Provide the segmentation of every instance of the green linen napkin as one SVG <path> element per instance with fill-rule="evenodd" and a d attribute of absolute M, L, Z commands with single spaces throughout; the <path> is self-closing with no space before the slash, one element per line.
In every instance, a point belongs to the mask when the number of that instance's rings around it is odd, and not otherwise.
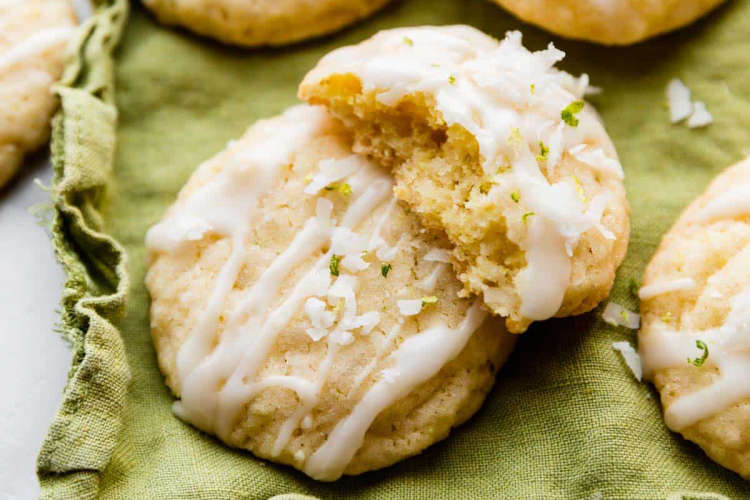
<path fill-rule="evenodd" d="M 38 468 L 44 498 L 266 498 L 291 492 L 325 498 L 606 498 L 750 498 L 750 484 L 706 458 L 699 448 L 665 429 L 657 395 L 649 385 L 637 383 L 611 346 L 616 340 L 634 340 L 634 332 L 603 324 L 598 310 L 584 316 L 535 324 L 523 337 L 480 412 L 446 440 L 397 466 L 328 484 L 315 482 L 287 467 L 274 465 L 229 448 L 177 419 L 171 412 L 172 399 L 159 374 L 149 332 L 148 296 L 142 282 L 145 270 L 144 233 L 157 221 L 194 168 L 259 118 L 273 116 L 295 102 L 296 84 L 323 54 L 336 47 L 360 41 L 381 29 L 404 25 L 467 23 L 500 38 L 507 29 L 523 29 L 527 46 L 538 49 L 551 40 L 569 54 L 561 66 L 574 73 L 587 72 L 604 93 L 593 98 L 621 155 L 632 212 L 632 232 L 629 252 L 610 299 L 633 309 L 638 303 L 628 291 L 629 279 L 638 278 L 660 239 L 682 208 L 721 170 L 750 153 L 750 0 L 732 1 L 689 29 L 629 48 L 605 48 L 560 39 L 523 24 L 485 0 L 403 0 L 353 28 L 324 39 L 281 49 L 246 50 L 224 46 L 178 30 L 161 27 L 136 3 L 127 21 L 127 0 L 101 0 L 96 15 L 84 27 L 59 92 L 63 105 L 54 125 L 53 158 L 55 167 L 53 244 L 69 276 L 63 294 L 62 328 L 74 344 L 73 364 L 63 402 L 42 448 Z M 665 86 L 672 77 L 681 77 L 715 116 L 715 123 L 700 131 L 669 123 L 664 97 Z"/>

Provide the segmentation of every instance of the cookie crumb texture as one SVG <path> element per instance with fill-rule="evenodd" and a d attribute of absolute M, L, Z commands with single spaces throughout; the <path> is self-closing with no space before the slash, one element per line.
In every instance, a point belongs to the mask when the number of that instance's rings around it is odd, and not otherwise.
<path fill-rule="evenodd" d="M 724 0 L 611 0 L 604 2 L 597 0 L 493 0 L 497 3 L 521 19 L 562 36 L 596 42 L 608 45 L 628 45 L 686 26 L 707 13 L 720 4 Z"/>
<path fill-rule="evenodd" d="M 750 480 L 750 312 L 750 160 L 745 160 L 719 175 L 705 192 L 689 206 L 666 235 L 644 274 L 641 306 L 643 326 L 639 334 L 639 348 L 646 378 L 652 381 L 660 393 L 667 426 L 700 446 L 714 460 Z"/>
<path fill-rule="evenodd" d="M 467 420 L 479 407 L 516 339 L 482 309 L 481 302 L 457 297 L 461 287 L 445 259 L 446 239 L 421 230 L 420 221 L 392 196 L 393 181 L 387 171 L 352 152 L 350 136 L 320 107 L 299 106 L 252 126 L 244 136 L 198 168 L 162 221 L 147 233 L 150 262 L 146 283 L 152 297 L 151 322 L 159 363 L 170 389 L 181 399 L 174 407 L 178 416 L 228 443 L 270 460 L 291 465 L 319 480 L 335 480 L 343 474 L 357 474 L 393 464 L 446 437 L 451 428 Z M 412 306 L 401 311 L 405 300 Z"/>
<path fill-rule="evenodd" d="M 466 296 L 477 294 L 494 313 L 506 317 L 510 331 L 522 333 L 532 321 L 583 313 L 595 307 L 610 292 L 616 269 L 624 257 L 629 233 L 629 210 L 622 182 L 623 173 L 613 146 L 594 108 L 582 100 L 589 88 L 586 74 L 578 79 L 553 67 L 565 55 L 550 44 L 549 49 L 531 53 L 521 45 L 521 33 L 511 32 L 500 42 L 468 26 L 406 28 L 383 31 L 359 45 L 341 48 L 324 57 L 302 82 L 299 95 L 311 103 L 324 105 L 354 132 L 356 152 L 369 154 L 394 170 L 397 198 L 406 201 L 425 226 L 437 233 L 445 232 L 454 247 L 453 262 Z"/>
<path fill-rule="evenodd" d="M 334 32 L 371 14 L 386 5 L 389 0 L 143 0 L 144 4 L 153 11 L 159 21 L 165 24 L 182 26 L 196 33 L 214 38 L 226 43 L 246 46 L 283 45 Z"/>
<path fill-rule="evenodd" d="M 49 121 L 57 106 L 57 100 L 50 89 L 62 74 L 64 49 L 73 32 L 76 21 L 70 2 L 66 0 L 11 0 L 0 3 L 0 101 L 7 104 L 0 106 L 0 187 L 7 183 L 20 167 L 26 153 L 36 150 L 48 140 L 50 128 Z"/>

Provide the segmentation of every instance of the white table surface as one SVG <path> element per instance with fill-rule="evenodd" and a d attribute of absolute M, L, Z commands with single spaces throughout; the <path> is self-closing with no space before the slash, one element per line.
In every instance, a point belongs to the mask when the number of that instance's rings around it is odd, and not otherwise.
<path fill-rule="evenodd" d="M 50 421 L 60 403 L 71 355 L 67 345 L 54 330 L 64 275 L 53 254 L 48 235 L 29 211 L 30 206 L 49 201 L 49 195 L 33 182 L 37 177 L 47 186 L 53 176 L 47 159 L 36 157 L 28 161 L 23 173 L 4 189 L 0 190 L 0 382 L 0 490 L 0 499 L 29 499 L 38 497 L 39 487 L 35 472 L 36 457 Z M 86 1 L 74 0 L 79 16 L 84 17 L 89 12 Z"/>

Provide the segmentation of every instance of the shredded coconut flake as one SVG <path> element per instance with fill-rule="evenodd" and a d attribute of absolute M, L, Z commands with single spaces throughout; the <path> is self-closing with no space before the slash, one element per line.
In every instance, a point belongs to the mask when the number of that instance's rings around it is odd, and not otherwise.
<path fill-rule="evenodd" d="M 354 336 L 350 331 L 346 330 L 335 330 L 331 335 L 331 340 L 336 343 L 342 345 L 346 345 L 351 344 L 354 340 Z"/>
<path fill-rule="evenodd" d="M 353 273 L 359 272 L 369 267 L 369 263 L 363 260 L 361 254 L 348 255 L 342 259 L 341 264 L 344 269 Z"/>
<path fill-rule="evenodd" d="M 450 251 L 444 249 L 432 248 L 424 257 L 425 261 L 446 263 L 450 263 Z"/>
<path fill-rule="evenodd" d="M 319 172 L 314 176 L 304 191 L 307 194 L 315 194 L 322 189 L 331 184 L 339 181 L 356 173 L 364 164 L 362 158 L 356 155 L 352 155 L 342 159 L 327 159 L 323 160 L 318 164 Z"/>
<path fill-rule="evenodd" d="M 359 316 L 355 317 L 352 323 L 352 328 L 362 328 L 361 333 L 366 335 L 370 333 L 375 326 L 380 322 L 380 314 L 376 311 L 369 311 Z"/>
<path fill-rule="evenodd" d="M 666 92 L 670 113 L 670 118 L 672 123 L 677 123 L 689 117 L 693 111 L 693 105 L 691 102 L 691 93 L 687 86 L 679 79 L 673 79 L 668 84 Z"/>
<path fill-rule="evenodd" d="M 593 168 L 613 173 L 621 179 L 624 178 L 624 172 L 622 167 L 618 160 L 608 157 L 601 148 L 592 148 L 585 144 L 581 144 L 570 149 L 569 153 L 575 157 L 579 161 L 588 165 Z"/>
<path fill-rule="evenodd" d="M 640 322 L 640 315 L 627 309 L 620 305 L 613 302 L 609 302 L 606 307 L 602 315 L 602 319 L 609 324 L 616 326 L 624 326 L 630 329 L 635 329 L 639 328 Z"/>
<path fill-rule="evenodd" d="M 620 342 L 616 342 L 612 344 L 613 349 L 619 352 L 635 377 L 639 382 L 642 381 L 642 365 L 641 358 L 629 342 L 622 341 Z"/>
<path fill-rule="evenodd" d="M 334 323 L 335 315 L 331 312 L 326 310 L 326 303 L 316 298 L 310 296 L 305 303 L 304 310 L 313 325 L 311 328 L 306 329 L 306 333 L 310 336 L 312 340 L 316 342 L 328 334 L 328 328 Z"/>
<path fill-rule="evenodd" d="M 421 311 L 423 304 L 422 299 L 415 299 L 411 300 L 398 300 L 397 305 L 401 314 L 405 316 L 412 316 L 417 314 Z"/>
<path fill-rule="evenodd" d="M 680 79 L 673 79 L 668 85 L 666 93 L 670 111 L 670 118 L 672 123 L 677 123 L 687 119 L 686 125 L 690 128 L 697 128 L 706 126 L 713 122 L 713 116 L 707 109 L 705 103 L 701 101 L 691 101 L 691 92 Z"/>
<path fill-rule="evenodd" d="M 707 126 L 713 122 L 713 116 L 707 109 L 705 103 L 699 101 L 693 102 L 693 112 L 686 123 L 689 128 L 697 128 Z"/>
<path fill-rule="evenodd" d="M 318 328 L 312 327 L 306 329 L 306 332 L 311 339 L 316 342 L 328 335 L 328 330 L 324 328 Z"/>

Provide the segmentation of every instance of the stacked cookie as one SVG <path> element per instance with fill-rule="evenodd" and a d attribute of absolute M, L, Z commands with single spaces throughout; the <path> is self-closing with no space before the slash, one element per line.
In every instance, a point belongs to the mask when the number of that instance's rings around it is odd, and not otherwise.
<path fill-rule="evenodd" d="M 183 26 L 196 33 L 212 37 L 223 42 L 246 46 L 280 45 L 330 33 L 367 16 L 386 5 L 388 0 L 142 0 L 164 24 Z M 561 0 L 491 0 L 519 18 L 562 36 L 609 45 L 629 45 L 674 30 L 689 24 L 721 4 L 723 0 Z"/>
<path fill-rule="evenodd" d="M 750 158 L 723 172 L 689 207 L 666 235 L 645 272 L 643 286 L 640 292 L 643 323 L 639 336 L 639 348 L 646 377 L 660 390 L 666 426 L 701 446 L 712 459 L 748 479 L 750 475 L 750 222 Z"/>
<path fill-rule="evenodd" d="M 0 3 L 0 98 L 4 104 L 0 109 L 0 188 L 14 175 L 21 165 L 24 155 L 40 147 L 49 137 L 49 121 L 58 104 L 50 89 L 62 73 L 64 50 L 76 23 L 69 0 L 5 0 Z"/>
<path fill-rule="evenodd" d="M 24 155 L 39 148 L 49 137 L 49 122 L 57 103 L 50 89 L 62 72 L 63 52 L 76 21 L 69 0 L 5 0 L 0 3 L 0 80 L 0 95 L 14 106 L 5 106 L 0 113 L 0 187 L 6 183 L 21 166 Z M 143 0 L 144 5 L 164 24 L 183 26 L 194 32 L 227 43 L 250 47 L 283 45 L 331 33 L 368 16 L 387 5 L 390 0 Z M 596 2 L 592 0 L 568 0 L 564 2 L 493 0 L 517 16 L 560 35 L 608 44 L 628 44 L 687 25 L 719 4 L 722 0 L 663 0 L 656 2 Z"/>
<path fill-rule="evenodd" d="M 301 83 L 300 96 L 310 102 L 252 126 L 244 136 L 198 168 L 164 218 L 147 233 L 150 264 L 146 282 L 152 297 L 152 335 L 168 385 L 178 397 L 176 415 L 229 444 L 301 470 L 315 479 L 328 480 L 390 465 L 441 439 L 478 409 L 515 340 L 532 322 L 589 311 L 608 294 L 628 240 L 628 208 L 622 185 L 622 167 L 596 112 L 583 100 L 588 88 L 588 77 L 575 78 L 553 66 L 565 55 L 553 47 L 534 53 L 522 47 L 520 33 L 510 33 L 501 43 L 468 26 L 389 29 L 358 45 L 329 53 Z"/>

